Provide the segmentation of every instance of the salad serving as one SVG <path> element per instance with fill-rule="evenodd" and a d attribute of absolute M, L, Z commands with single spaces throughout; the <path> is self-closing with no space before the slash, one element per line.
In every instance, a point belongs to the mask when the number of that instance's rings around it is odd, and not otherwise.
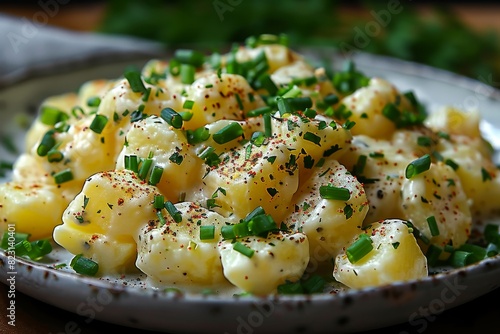
<path fill-rule="evenodd" d="M 59 245 L 74 256 L 70 262 L 60 264 L 80 274 L 101 277 L 141 273 L 147 277 L 150 288 L 245 293 L 256 295 L 310 293 L 378 286 L 426 277 L 443 268 L 464 266 L 498 254 L 500 236 L 499 227 L 488 219 L 500 215 L 495 200 L 500 192 L 500 178 L 493 159 L 493 149 L 480 132 L 480 110 L 460 110 L 446 105 L 430 114 L 412 91 L 402 91 L 382 77 L 367 77 L 348 61 L 343 71 L 330 72 L 289 48 L 286 36 L 263 35 L 251 37 L 225 54 L 178 49 L 170 60 L 152 59 L 142 69 L 128 68 L 122 77 L 111 80 L 98 79 L 83 83 L 79 91 L 45 98 L 25 138 L 25 151 L 16 159 L 10 180 L 0 185 L 0 217 L 1 247 L 7 250 L 14 239 L 16 255 L 39 260 Z"/>

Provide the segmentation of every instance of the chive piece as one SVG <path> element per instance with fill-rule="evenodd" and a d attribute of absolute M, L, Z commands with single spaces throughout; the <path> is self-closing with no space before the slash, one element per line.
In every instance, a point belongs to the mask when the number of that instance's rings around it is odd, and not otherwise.
<path fill-rule="evenodd" d="M 251 258 L 254 254 L 254 250 L 239 242 L 236 242 L 233 247 L 234 250 L 240 253 L 249 258 Z"/>
<path fill-rule="evenodd" d="M 65 112 L 57 108 L 48 106 L 42 106 L 41 109 L 39 118 L 40 122 L 47 125 L 52 126 L 58 123 L 67 119 L 68 117 Z"/>
<path fill-rule="evenodd" d="M 267 113 L 271 113 L 272 109 L 270 106 L 264 106 L 266 107 L 261 107 L 247 112 L 247 117 L 254 117 L 266 114 Z"/>
<path fill-rule="evenodd" d="M 191 110 L 192 109 L 194 105 L 194 101 L 192 100 L 186 100 L 183 104 L 183 108 L 186 109 L 187 109 Z"/>
<path fill-rule="evenodd" d="M 186 133 L 188 143 L 192 145 L 200 143 L 207 140 L 210 136 L 210 133 L 208 129 L 204 127 L 201 127 L 194 130 L 187 130 Z"/>
<path fill-rule="evenodd" d="M 289 98 L 287 99 L 290 105 L 294 110 L 298 110 L 302 111 L 312 107 L 313 103 L 312 104 L 312 99 L 309 97 L 297 97 L 293 98 Z"/>
<path fill-rule="evenodd" d="M 272 218 L 271 216 L 263 214 L 262 214 L 255 217 L 248 222 L 248 228 L 253 234 L 257 235 L 261 235 L 262 233 L 266 233 L 277 229 L 277 226 L 275 222 Z"/>
<path fill-rule="evenodd" d="M 326 105 L 330 106 L 338 103 L 339 102 L 339 98 L 338 96 L 334 94 L 330 94 L 325 97 L 323 101 Z"/>
<path fill-rule="evenodd" d="M 194 66 L 193 65 L 185 64 L 181 64 L 180 66 L 180 70 L 181 82 L 184 84 L 191 84 L 194 82 L 195 78 L 195 74 L 196 70 Z"/>
<path fill-rule="evenodd" d="M 101 134 L 108 121 L 108 119 L 106 116 L 98 114 L 96 114 L 92 122 L 89 127 L 91 130 L 98 134 Z"/>
<path fill-rule="evenodd" d="M 489 243 L 486 248 L 486 255 L 487 257 L 491 257 L 496 255 L 500 253 L 500 246 L 494 243 Z"/>
<path fill-rule="evenodd" d="M 0 243 L 0 248 L 7 250 L 9 248 L 9 238 L 12 239 L 12 236 L 8 231 L 4 232 Z M 15 232 L 13 238 L 14 236 L 14 244 L 16 244 L 20 242 L 26 240 L 27 242 L 28 238 L 29 240 L 30 234 L 22 233 Z"/>
<path fill-rule="evenodd" d="M 150 170 L 153 160 L 150 158 L 148 158 L 143 160 L 139 170 L 139 175 L 138 175 L 140 179 L 145 180 Z"/>
<path fill-rule="evenodd" d="M 382 158 L 384 157 L 384 153 L 376 152 L 371 152 L 370 154 L 369 152 L 369 157 L 374 158 Z"/>
<path fill-rule="evenodd" d="M 95 276 L 97 273 L 99 268 L 98 263 L 90 259 L 83 257 L 83 254 L 79 254 L 74 257 L 73 258 L 70 263 L 70 267 L 76 272 L 80 274 L 91 276 Z"/>
<path fill-rule="evenodd" d="M 233 227 L 235 225 L 223 225 L 221 229 L 221 234 L 223 238 L 227 240 L 230 239 L 235 239 L 236 237 Z"/>
<path fill-rule="evenodd" d="M 61 184 L 73 180 L 73 175 L 70 169 L 66 169 L 66 170 L 61 171 L 53 175 L 56 184 Z"/>
<path fill-rule="evenodd" d="M 490 243 L 494 243 L 500 245 L 500 233 L 499 226 L 495 224 L 487 224 L 485 227 L 484 232 L 484 236 L 486 241 Z"/>
<path fill-rule="evenodd" d="M 261 215 L 265 215 L 266 214 L 264 209 L 260 206 L 258 206 L 248 214 L 246 216 L 243 220 L 243 221 L 248 222 L 253 219 L 253 218 Z"/>
<path fill-rule="evenodd" d="M 219 144 L 224 144 L 237 138 L 243 135 L 243 129 L 241 125 L 237 122 L 231 122 L 231 123 L 225 126 L 225 127 L 218 131 L 212 136 L 214 141 Z"/>
<path fill-rule="evenodd" d="M 432 236 L 438 236 L 440 233 L 435 216 L 431 216 L 427 218 L 427 222 Z"/>
<path fill-rule="evenodd" d="M 200 67 L 204 62 L 204 55 L 200 52 L 195 50 L 185 49 L 177 49 L 175 52 L 174 57 L 176 60 L 182 64 L 187 64 L 191 65 L 195 67 Z"/>
<path fill-rule="evenodd" d="M 323 292 L 326 281 L 324 278 L 319 275 L 315 274 L 317 275 L 312 275 L 312 276 L 302 283 L 302 286 L 305 291 L 305 293 L 311 294 L 315 293 L 319 293 Z"/>
<path fill-rule="evenodd" d="M 451 159 L 446 159 L 445 162 L 446 165 L 450 166 L 453 170 L 457 170 L 459 167 L 459 165 Z"/>
<path fill-rule="evenodd" d="M 211 225 L 212 226 L 200 226 L 200 240 L 211 240 L 215 238 L 215 226 Z"/>
<path fill-rule="evenodd" d="M 134 69 L 130 69 L 126 71 L 124 75 L 125 77 L 128 81 L 131 88 L 133 92 L 138 93 L 146 93 L 147 90 L 142 80 L 141 75 L 141 74 L 138 70 Z"/>
<path fill-rule="evenodd" d="M 449 264 L 455 268 L 458 268 L 466 266 L 470 264 L 474 263 L 473 255 L 471 252 L 456 250 L 450 255 L 450 257 L 448 260 Z"/>
<path fill-rule="evenodd" d="M 138 173 L 139 169 L 139 160 L 137 156 L 135 155 L 131 155 L 129 156 L 125 156 L 124 159 L 125 169 L 130 170 L 134 172 Z"/>
<path fill-rule="evenodd" d="M 436 265 L 439 259 L 439 257 L 443 251 L 444 250 L 440 247 L 433 244 L 429 245 L 429 246 L 425 255 L 429 266 L 433 266 Z"/>
<path fill-rule="evenodd" d="M 417 143 L 419 146 L 430 147 L 432 144 L 432 139 L 430 137 L 426 136 L 419 136 L 417 139 Z"/>
<path fill-rule="evenodd" d="M 367 160 L 367 156 L 365 155 L 360 155 L 357 160 L 356 164 L 353 166 L 353 170 L 352 172 L 355 176 L 359 176 L 363 174 L 364 169 L 366 165 Z"/>
<path fill-rule="evenodd" d="M 357 240 L 351 245 L 347 248 L 346 253 L 349 261 L 354 264 L 360 260 L 370 252 L 373 248 L 372 241 L 370 237 L 366 234 L 361 234 Z"/>
<path fill-rule="evenodd" d="M 156 214 L 159 220 L 159 222 L 160 226 L 164 226 L 166 223 L 165 217 L 163 215 L 160 209 Z"/>
<path fill-rule="evenodd" d="M 426 154 L 421 157 L 413 161 L 406 167 L 405 174 L 406 178 L 409 179 L 413 177 L 430 169 L 431 159 L 429 154 Z"/>
<path fill-rule="evenodd" d="M 180 129 L 181 128 L 183 124 L 183 120 L 182 116 L 171 108 L 167 107 L 162 110 L 160 115 L 163 120 L 164 120 L 170 125 L 176 129 Z"/>
<path fill-rule="evenodd" d="M 281 97 L 277 97 L 276 99 L 279 112 L 280 112 L 280 116 L 282 116 L 286 114 L 290 114 L 294 112 L 293 111 L 291 104 L 289 103 L 289 99 L 285 99 Z"/>
<path fill-rule="evenodd" d="M 235 236 L 235 237 L 240 238 L 250 236 L 254 234 L 249 230 L 248 223 L 250 222 L 245 221 L 241 221 L 243 222 L 233 225 L 233 232 Z"/>
<path fill-rule="evenodd" d="M 242 111 L 244 111 L 244 106 L 240 96 L 238 93 L 235 93 L 234 95 L 237 101 L 239 109 Z"/>
<path fill-rule="evenodd" d="M 304 290 L 302 285 L 300 281 L 294 282 L 290 282 L 288 281 L 285 283 L 277 286 L 277 290 L 278 294 L 287 295 L 299 294 L 303 294 Z"/>
<path fill-rule="evenodd" d="M 492 180 L 491 174 L 483 167 L 481 169 L 482 177 L 482 181 L 484 182 L 488 180 Z"/>
<path fill-rule="evenodd" d="M 322 146 L 320 145 L 321 139 L 321 137 L 311 132 L 306 132 L 303 136 L 304 140 L 310 141 L 311 142 L 319 146 Z"/>
<path fill-rule="evenodd" d="M 40 156 L 46 156 L 51 149 L 55 146 L 56 142 L 54 135 L 55 131 L 53 130 L 48 130 L 44 135 L 37 149 L 37 154 Z"/>
<path fill-rule="evenodd" d="M 101 99 L 99 97 L 95 96 L 87 99 L 87 105 L 90 107 L 98 107 L 100 105 L 101 101 Z"/>
<path fill-rule="evenodd" d="M 272 137 L 273 133 L 272 134 L 272 129 L 271 114 L 269 113 L 265 113 L 264 115 L 263 113 L 264 125 L 264 133 L 267 138 Z"/>
<path fill-rule="evenodd" d="M 177 209 L 173 203 L 169 201 L 166 201 L 164 205 L 166 209 L 176 223 L 180 223 L 182 220 L 182 216 L 181 212 Z"/>
<path fill-rule="evenodd" d="M 155 195 L 153 205 L 155 209 L 160 210 L 164 208 L 164 196 L 162 195 Z"/>
<path fill-rule="evenodd" d="M 320 186 L 319 190 L 321 198 L 326 199 L 337 200 L 346 201 L 350 199 L 350 193 L 349 189 L 341 187 L 337 187 L 329 185 L 325 186 Z"/>
<path fill-rule="evenodd" d="M 164 169 L 162 167 L 158 166 L 154 166 L 149 179 L 149 184 L 152 185 L 157 185 L 160 181 L 162 177 Z"/>
<path fill-rule="evenodd" d="M 63 160 L 64 156 L 62 152 L 60 151 L 55 149 L 51 149 L 47 154 L 47 158 L 49 162 L 59 162 Z"/>
<path fill-rule="evenodd" d="M 261 75 L 257 81 L 259 82 L 260 86 L 268 92 L 270 96 L 275 96 L 279 90 L 269 74 L 265 73 L 266 74 Z"/>

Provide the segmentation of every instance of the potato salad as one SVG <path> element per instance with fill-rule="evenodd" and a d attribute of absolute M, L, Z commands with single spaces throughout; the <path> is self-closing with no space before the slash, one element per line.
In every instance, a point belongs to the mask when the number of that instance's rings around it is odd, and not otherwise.
<path fill-rule="evenodd" d="M 318 65 L 288 47 L 286 36 L 264 35 L 251 37 L 226 53 L 206 54 L 198 50 L 179 49 L 168 59 L 152 59 L 141 68 L 126 68 L 122 77 L 112 80 L 98 79 L 83 83 L 78 91 L 45 98 L 27 134 L 25 149 L 13 166 L 12 178 L 0 185 L 0 233 L 15 223 L 17 233 L 29 234 L 29 241 L 47 240 L 75 256 L 69 265 L 80 274 L 100 277 L 141 273 L 154 288 L 218 289 L 221 285 L 254 295 L 324 292 L 331 282 L 353 289 L 378 286 L 400 281 L 417 280 L 432 274 L 436 265 L 464 266 L 496 253 L 500 238 L 490 225 L 484 226 L 484 219 L 499 214 L 494 199 L 500 197 L 500 177 L 493 161 L 493 150 L 479 130 L 480 113 L 444 106 L 430 114 L 412 91 L 402 91 L 382 77 L 368 77 L 348 61 L 343 70 L 333 71 Z M 475 230 L 490 232 L 481 245 L 469 243 Z M 477 256 L 476 248 L 484 251 L 483 258 Z"/>

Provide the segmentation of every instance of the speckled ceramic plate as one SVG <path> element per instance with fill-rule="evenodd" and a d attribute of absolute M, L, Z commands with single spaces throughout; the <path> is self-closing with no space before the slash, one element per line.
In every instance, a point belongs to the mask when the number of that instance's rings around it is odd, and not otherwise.
<path fill-rule="evenodd" d="M 190 294 L 158 291 L 148 288 L 142 276 L 102 279 L 83 277 L 66 270 L 50 268 L 55 264 L 69 260 L 70 254 L 58 248 L 43 264 L 17 258 L 12 265 L 4 251 L 0 251 L 0 276 L 2 283 L 11 284 L 8 278 L 15 277 L 15 289 L 42 301 L 89 318 L 137 328 L 175 333 L 289 333 L 354 332 L 378 328 L 407 322 L 418 330 L 426 320 L 425 315 L 440 313 L 485 294 L 500 286 L 500 255 L 465 268 L 451 270 L 419 280 L 398 283 L 383 287 L 308 296 L 275 296 L 267 298 L 243 297 L 226 297 L 214 295 Z M 485 120 L 480 127 L 496 149 L 500 149 L 500 92 L 484 83 L 423 66 L 387 58 L 359 54 L 354 57 L 358 68 L 368 75 L 384 77 L 403 90 L 412 89 L 429 108 L 447 104 L 465 108 L 478 107 Z M 25 131 L 18 126 L 34 115 L 38 103 L 47 96 L 75 89 L 86 80 L 98 78 L 112 78 L 120 76 L 128 62 L 86 66 L 62 71 L 54 67 L 54 72 L 29 78 L 0 90 L 0 115 L 2 134 L 22 138 Z M 314 59 L 334 59 L 334 66 L 341 65 L 341 57 L 328 50 L 299 50 Z M 15 156 L 1 148 L 1 158 L 14 160 Z M 141 66 L 146 60 L 135 63 Z"/>

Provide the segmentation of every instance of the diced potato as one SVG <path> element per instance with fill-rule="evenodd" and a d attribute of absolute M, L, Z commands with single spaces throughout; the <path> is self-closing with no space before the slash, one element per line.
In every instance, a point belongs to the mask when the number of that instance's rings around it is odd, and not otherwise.
<path fill-rule="evenodd" d="M 239 148 L 225 153 L 220 158 L 221 164 L 207 169 L 199 188 L 186 195 L 186 200 L 204 204 L 208 201 L 214 202 L 209 207 L 225 216 L 232 215 L 242 219 L 259 205 L 278 222 L 282 220 L 289 210 L 289 203 L 298 186 L 298 174 L 295 163 L 287 146 L 279 139 L 270 138 L 268 144 L 257 147 L 249 142 Z"/>
<path fill-rule="evenodd" d="M 250 255 L 245 255 L 234 248 L 235 244 L 230 240 L 224 240 L 218 243 L 225 277 L 233 284 L 244 291 L 257 295 L 264 295 L 272 293 L 276 293 L 277 286 L 283 284 L 287 281 L 296 281 L 300 279 L 304 272 L 309 261 L 309 247 L 307 237 L 301 233 L 288 234 L 281 232 L 275 234 L 270 234 L 267 238 L 257 237 L 246 237 L 241 239 L 237 239 L 238 244 L 253 253 Z"/>
<path fill-rule="evenodd" d="M 194 185 L 199 184 L 194 180 L 199 180 L 203 174 L 202 165 L 203 160 L 196 156 L 193 146 L 189 145 L 183 132 L 170 126 L 166 121 L 159 117 L 152 116 L 140 121 L 134 122 L 126 137 L 128 144 L 124 146 L 117 159 L 116 164 L 116 169 L 125 169 L 125 156 L 136 156 L 142 159 L 147 159 L 151 154 L 153 162 L 153 166 L 162 167 L 163 171 L 160 182 L 156 185 L 165 196 L 172 201 L 177 202 L 185 193 L 193 191 Z"/>
<path fill-rule="evenodd" d="M 82 190 L 68 206 L 62 216 L 63 224 L 56 226 L 53 235 L 54 241 L 59 244 L 73 254 L 81 254 L 98 262 L 100 273 L 103 274 L 129 271 L 134 269 L 133 265 L 137 253 L 130 250 L 136 248 L 136 242 L 141 228 L 157 220 L 156 210 L 153 205 L 155 197 L 161 195 L 156 188 L 139 179 L 135 173 L 127 170 L 120 171 L 100 172 L 88 178 L 84 185 Z M 123 254 L 115 261 L 110 261 L 106 258 L 111 254 Z M 100 240 L 103 235 L 105 240 Z M 123 253 L 123 249 L 128 251 Z"/>
<path fill-rule="evenodd" d="M 350 121 L 354 121 L 356 124 L 351 130 L 354 135 L 363 134 L 375 138 L 390 138 L 396 129 L 396 124 L 382 113 L 385 106 L 389 103 L 395 103 L 397 98 L 401 101 L 397 109 L 406 110 L 412 110 L 412 107 L 406 97 L 400 95 L 396 87 L 387 81 L 381 78 L 373 77 L 369 82 L 368 86 L 360 88 L 350 95 L 344 98 L 341 102 L 352 114 L 349 118 Z"/>
<path fill-rule="evenodd" d="M 295 194 L 292 200 L 296 210 L 284 220 L 285 224 L 297 231 L 301 231 L 308 236 L 310 251 L 311 265 L 316 266 L 331 261 L 354 236 L 360 233 L 363 222 L 368 210 L 368 202 L 363 187 L 352 174 L 347 171 L 345 167 L 333 159 L 328 159 L 322 167 L 315 167 L 315 174 L 307 180 Z M 321 198 L 320 187 L 330 186 L 345 189 L 347 189 L 349 197 L 341 200 Z"/>
<path fill-rule="evenodd" d="M 346 250 L 336 257 L 333 275 L 336 280 L 351 288 L 358 289 L 369 287 L 375 287 L 397 282 L 422 278 L 428 276 L 427 261 L 410 229 L 403 221 L 396 219 L 389 219 L 384 221 L 373 223 L 363 232 L 370 238 L 373 248 L 367 254 L 357 261 L 351 262 L 348 257 L 347 251 L 352 244 L 359 240 L 359 236 L 356 236 L 351 243 L 346 245 Z"/>
<path fill-rule="evenodd" d="M 165 224 L 163 225 L 157 223 L 143 227 L 138 236 L 138 255 L 136 265 L 142 272 L 146 273 L 155 286 L 173 286 L 187 284 L 205 287 L 212 286 L 225 282 L 222 270 L 222 266 L 217 244 L 221 239 L 220 229 L 227 223 L 234 223 L 234 220 L 225 218 L 216 213 L 189 202 L 184 202 L 174 205 L 182 217 L 182 222 L 177 222 L 165 211 Z M 200 228 L 214 226 L 214 239 L 200 240 Z"/>

